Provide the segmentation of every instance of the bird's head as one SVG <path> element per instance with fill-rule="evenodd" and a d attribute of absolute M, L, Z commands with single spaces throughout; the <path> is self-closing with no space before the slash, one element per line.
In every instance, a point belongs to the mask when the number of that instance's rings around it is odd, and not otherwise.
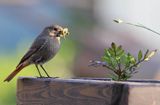
<path fill-rule="evenodd" d="M 69 34 L 68 28 L 64 28 L 58 25 L 55 25 L 47 27 L 47 29 L 49 33 L 50 36 L 55 37 L 64 37 L 64 39 L 66 35 L 70 35 Z"/>

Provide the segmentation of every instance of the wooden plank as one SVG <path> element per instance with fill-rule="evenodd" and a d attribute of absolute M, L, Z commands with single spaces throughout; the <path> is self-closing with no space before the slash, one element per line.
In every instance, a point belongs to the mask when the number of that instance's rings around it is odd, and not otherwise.
<path fill-rule="evenodd" d="M 132 79 L 131 82 L 121 82 L 111 81 L 108 79 L 102 79 L 100 80 L 92 78 L 76 79 L 62 79 L 56 78 L 58 79 L 48 78 L 36 78 L 22 77 L 18 79 L 17 94 L 17 105 L 160 105 L 160 86 L 158 81 L 154 82 L 154 81 L 148 83 L 148 81 L 138 81 L 134 82 Z"/>
<path fill-rule="evenodd" d="M 17 100 L 18 105 L 109 105 L 110 103 L 111 98 L 112 94 L 112 85 L 111 83 L 107 83 L 103 81 L 91 80 L 93 81 L 88 80 L 72 79 L 59 79 L 41 78 L 20 78 L 18 81 Z"/>

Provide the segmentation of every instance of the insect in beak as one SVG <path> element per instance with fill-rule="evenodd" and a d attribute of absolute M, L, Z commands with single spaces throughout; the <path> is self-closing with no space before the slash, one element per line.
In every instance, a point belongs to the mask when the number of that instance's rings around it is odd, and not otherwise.
<path fill-rule="evenodd" d="M 69 35 L 69 33 L 68 28 L 64 28 L 62 31 L 61 38 L 62 36 L 65 40 L 65 36 L 68 35 Z"/>

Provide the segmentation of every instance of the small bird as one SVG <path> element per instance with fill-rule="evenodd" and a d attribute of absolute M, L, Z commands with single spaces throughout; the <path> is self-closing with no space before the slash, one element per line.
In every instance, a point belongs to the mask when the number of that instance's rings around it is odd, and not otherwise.
<path fill-rule="evenodd" d="M 64 37 L 69 34 L 68 29 L 66 28 L 64 28 L 58 25 L 53 25 L 51 26 L 45 27 L 43 31 L 39 34 L 37 38 L 36 38 L 31 46 L 28 51 L 22 58 L 16 68 L 4 81 L 6 81 L 8 82 L 13 79 L 16 75 L 17 74 L 25 67 L 29 65 L 34 64 L 37 69 L 38 72 L 40 77 L 43 77 L 38 67 L 39 65 L 48 77 L 50 77 L 48 73 L 46 71 L 43 66 L 43 64 L 50 60 L 55 56 L 58 51 L 60 47 L 60 38 L 62 37 L 66 38 Z"/>

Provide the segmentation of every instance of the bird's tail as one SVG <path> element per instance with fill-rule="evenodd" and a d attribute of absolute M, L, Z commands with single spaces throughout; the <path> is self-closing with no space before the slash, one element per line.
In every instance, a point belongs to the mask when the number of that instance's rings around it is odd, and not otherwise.
<path fill-rule="evenodd" d="M 8 82 L 14 78 L 24 67 L 28 66 L 28 63 L 23 63 L 19 65 L 18 65 L 14 71 L 4 80 L 4 82 L 7 81 Z"/>

